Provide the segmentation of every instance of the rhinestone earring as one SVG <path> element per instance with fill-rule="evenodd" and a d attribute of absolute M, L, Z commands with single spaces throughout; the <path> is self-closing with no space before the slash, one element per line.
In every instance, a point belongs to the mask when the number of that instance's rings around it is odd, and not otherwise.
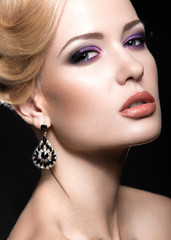
<path fill-rule="evenodd" d="M 47 131 L 47 125 L 43 124 L 42 126 L 41 124 L 41 129 L 43 133 L 43 138 L 40 142 L 38 146 L 35 150 L 32 157 L 33 163 L 35 166 L 41 169 L 47 169 L 51 168 L 56 164 L 57 156 L 54 150 L 54 148 L 52 148 L 50 143 L 48 139 L 47 141 L 47 134 L 46 129 Z"/>

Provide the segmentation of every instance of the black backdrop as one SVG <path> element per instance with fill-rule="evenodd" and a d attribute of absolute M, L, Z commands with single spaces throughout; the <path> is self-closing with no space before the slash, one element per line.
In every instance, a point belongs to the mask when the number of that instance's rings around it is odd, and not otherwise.
<path fill-rule="evenodd" d="M 171 118 L 169 102 L 170 94 L 170 69 L 171 59 L 170 28 L 170 22 L 167 1 L 150 1 L 132 0 L 138 10 L 140 16 L 147 24 L 153 33 L 153 38 L 150 40 L 149 47 L 157 61 L 159 72 L 159 86 L 163 118 L 163 128 L 160 137 L 155 141 L 149 144 L 132 148 L 127 159 L 125 166 L 121 183 L 130 186 L 151 191 L 152 192 L 171 197 L 170 159 L 169 155 L 170 139 L 170 122 Z M 15 114 L 4 106 L 0 106 L 0 240 L 5 240 L 20 213 L 27 202 L 40 176 L 40 172 L 32 166 L 31 159 L 32 152 L 37 144 L 37 141 L 30 127 Z"/>

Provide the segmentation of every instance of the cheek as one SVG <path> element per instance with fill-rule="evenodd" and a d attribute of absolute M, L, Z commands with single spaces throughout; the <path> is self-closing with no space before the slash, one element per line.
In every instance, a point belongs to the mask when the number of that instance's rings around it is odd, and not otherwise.
<path fill-rule="evenodd" d="M 59 115 L 64 117 L 67 113 L 68 118 L 76 117 L 82 115 L 80 114 L 85 114 L 87 115 L 90 109 L 90 104 L 91 102 L 92 106 L 97 104 L 98 100 L 98 93 L 99 91 L 95 85 L 92 80 L 93 77 L 77 77 L 81 75 L 78 74 L 74 75 L 72 73 L 64 74 L 59 74 L 61 73 L 54 75 L 45 87 L 46 91 L 46 96 L 50 104 L 49 109 L 51 109 L 49 113 L 51 113 L 53 118 L 54 111 L 53 113 L 53 109 Z M 57 78 L 58 74 L 60 77 L 60 79 Z"/>
<path fill-rule="evenodd" d="M 97 137 L 104 134 L 104 127 L 108 122 L 110 117 L 109 112 L 110 112 L 109 97 L 106 90 L 107 88 L 104 80 L 98 79 L 99 82 L 97 84 L 97 77 L 92 74 L 78 79 L 78 72 L 76 75 L 67 73 L 62 75 L 63 74 L 56 74 L 50 78 L 48 85 L 46 82 L 43 84 L 45 91 L 48 106 L 47 107 L 49 116 L 50 116 L 55 131 L 60 139 L 71 147 L 77 146 L 77 148 L 82 146 L 82 143 L 84 143 L 84 149 L 86 148 L 86 144 L 90 146 L 90 145 L 94 145 L 97 141 Z M 56 76 L 62 77 L 58 80 Z"/>

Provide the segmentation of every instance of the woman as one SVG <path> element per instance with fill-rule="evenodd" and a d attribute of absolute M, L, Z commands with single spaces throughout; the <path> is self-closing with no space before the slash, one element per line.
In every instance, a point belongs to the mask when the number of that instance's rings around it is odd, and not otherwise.
<path fill-rule="evenodd" d="M 9 1 L 1 0 L 1 45 L 0 74 L 1 98 L 12 105 L 17 113 L 28 123 L 36 128 L 42 136 L 43 140 L 33 154 L 33 164 L 42 169 L 42 175 L 39 183 L 32 197 L 17 222 L 8 240 L 68 239 L 73 240 L 111 240 L 156 239 L 169 240 L 171 236 L 170 226 L 171 214 L 170 200 L 161 196 L 119 185 L 123 165 L 130 147 L 151 141 L 159 135 L 161 127 L 161 118 L 158 92 L 156 64 L 145 43 L 145 32 L 144 27 L 129 0 L 68 0 L 64 1 L 42 0 Z M 54 151 L 49 143 L 54 147 Z"/>

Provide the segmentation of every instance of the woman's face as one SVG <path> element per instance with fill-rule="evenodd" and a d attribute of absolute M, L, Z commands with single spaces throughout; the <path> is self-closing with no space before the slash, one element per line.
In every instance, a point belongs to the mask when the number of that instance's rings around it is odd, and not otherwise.
<path fill-rule="evenodd" d="M 149 141 L 156 137 L 160 131 L 160 110 L 157 81 L 157 71 L 155 62 L 145 44 L 145 33 L 144 28 L 129 0 L 68 0 L 56 31 L 50 46 L 47 52 L 44 67 L 41 74 L 41 81 L 44 97 L 46 110 L 53 126 L 53 134 L 66 146 L 75 150 L 87 150 L 110 149 L 134 145 Z"/>

